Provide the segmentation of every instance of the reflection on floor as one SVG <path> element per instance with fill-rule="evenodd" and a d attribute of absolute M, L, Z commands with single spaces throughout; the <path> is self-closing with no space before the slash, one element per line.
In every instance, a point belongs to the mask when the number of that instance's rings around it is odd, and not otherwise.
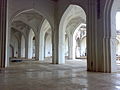
<path fill-rule="evenodd" d="M 116 62 L 117 66 L 117 69 L 120 73 L 120 60 L 117 60 Z"/>
<path fill-rule="evenodd" d="M 120 90 L 120 80 L 119 82 L 120 77 L 120 73 L 111 73 L 113 74 L 105 73 L 97 73 L 87 72 L 86 69 L 86 60 L 67 60 L 65 65 L 56 65 L 50 64 L 51 60 L 50 62 L 47 58 L 44 62 L 32 61 L 27 61 L 16 63 L 11 63 L 11 66 L 8 68 L 0 72 L 0 90 Z"/>

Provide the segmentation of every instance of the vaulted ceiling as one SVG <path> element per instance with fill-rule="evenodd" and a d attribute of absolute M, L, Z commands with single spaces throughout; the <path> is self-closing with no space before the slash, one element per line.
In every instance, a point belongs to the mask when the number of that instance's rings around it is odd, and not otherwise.
<path fill-rule="evenodd" d="M 24 12 L 18 15 L 13 19 L 12 26 L 11 27 L 23 32 L 24 31 L 32 29 L 37 32 L 39 29 L 40 31 L 40 26 L 43 21 L 44 21 L 44 17 L 42 16 L 38 13 L 33 10 L 29 10 L 31 11 Z"/>

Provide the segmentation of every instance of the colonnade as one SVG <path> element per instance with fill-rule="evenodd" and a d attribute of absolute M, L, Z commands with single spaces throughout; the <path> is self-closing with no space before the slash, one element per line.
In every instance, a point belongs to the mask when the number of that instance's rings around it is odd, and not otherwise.
<path fill-rule="evenodd" d="M 119 4 L 119 0 L 87 0 L 81 1 L 83 0 L 78 1 L 76 0 L 75 1 L 69 0 L 72 2 L 70 2 L 66 0 L 64 3 L 66 3 L 64 7 L 61 8 L 58 4 L 63 3 L 62 1 L 58 1 L 57 5 L 56 2 L 49 4 L 52 4 L 50 10 L 51 8 L 51 12 L 49 13 L 52 17 L 50 18 L 44 11 L 50 9 L 43 8 L 46 9 L 40 13 L 44 13 L 45 17 L 48 17 L 48 21 L 50 21 L 52 36 L 52 60 L 53 64 L 64 64 L 65 62 L 65 53 L 64 55 L 65 49 L 65 45 L 64 47 L 65 39 L 65 35 L 67 24 L 67 19 L 69 22 L 69 18 L 72 12 L 70 14 L 70 11 L 75 8 L 69 7 L 63 15 L 63 8 L 64 8 L 71 4 L 77 4 L 75 3 L 79 2 L 78 4 L 79 7 L 81 3 L 80 2 L 83 2 L 82 7 L 84 8 L 86 16 L 79 20 L 82 20 L 82 22 L 86 23 L 87 27 L 87 70 L 89 71 L 100 72 L 104 72 L 108 73 L 112 72 L 116 72 L 116 61 L 115 59 L 116 55 L 115 43 L 116 39 L 115 22 L 115 15 L 118 9 Z M 10 23 L 8 23 L 9 21 L 7 20 L 10 15 L 11 14 L 7 12 L 7 0 L 1 0 L 0 3 L 0 48 L 0 67 L 4 67 L 7 66 L 8 62 L 8 51 L 9 53 L 8 47 L 10 27 L 9 28 Z M 35 36 L 39 36 L 35 38 L 35 50 L 36 54 L 35 55 L 36 59 L 41 60 L 45 59 L 44 58 L 44 42 L 43 44 L 44 38 L 40 35 L 45 35 L 40 33 L 40 28 L 38 27 L 33 27 L 33 29 L 38 33 L 35 33 Z M 28 58 L 28 47 L 29 41 L 27 36 L 28 36 L 26 32 L 25 43 L 25 57 Z M 73 58 L 72 55 L 72 45 L 69 44 L 69 58 Z M 30 29 L 26 26 L 23 28 L 18 28 L 17 25 L 13 28 L 22 29 Z M 27 18 L 28 22 L 28 26 L 32 25 L 29 18 Z M 72 44 L 71 35 L 69 38 L 69 42 L 71 42 Z M 52 5 L 54 5 L 55 9 L 53 9 Z M 34 6 L 35 9 L 39 6 Z M 38 18 L 42 17 L 39 14 Z M 27 23 L 25 20 L 24 22 L 24 26 L 26 22 Z M 86 18 L 86 21 L 83 19 Z M 85 9 L 84 5 L 86 5 Z M 83 11 L 81 8 L 81 12 Z M 8 16 L 5 14 L 9 14 Z M 40 21 L 39 24 L 41 24 L 42 25 Z M 84 13 L 83 16 L 85 16 Z M 35 21 L 35 20 L 36 19 L 32 20 Z M 8 10 L 9 12 L 9 7 Z M 48 12 L 50 11 L 45 11 Z"/>

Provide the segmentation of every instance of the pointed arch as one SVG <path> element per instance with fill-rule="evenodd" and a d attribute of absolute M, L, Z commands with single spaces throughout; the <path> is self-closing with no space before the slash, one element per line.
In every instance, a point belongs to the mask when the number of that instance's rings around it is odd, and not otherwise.
<path fill-rule="evenodd" d="M 25 9 L 19 10 L 13 14 L 14 15 L 10 18 L 9 23 L 10 25 L 14 20 L 14 18 L 21 14 L 26 12 L 33 11 L 36 13 L 37 13 L 42 16 L 48 20 L 51 26 L 52 27 L 53 27 L 52 22 L 48 17 L 36 9 L 31 8 L 29 9 Z"/>
<path fill-rule="evenodd" d="M 42 60 L 42 62 L 45 58 L 45 35 L 47 31 L 52 29 L 51 25 L 50 24 L 47 19 L 45 19 L 41 27 L 40 32 L 40 41 L 39 52 L 40 56 L 39 54 L 39 60 Z M 52 36 L 51 35 L 51 37 L 52 37 Z"/>
<path fill-rule="evenodd" d="M 66 27 L 69 21 L 73 18 L 81 16 L 82 18 L 86 20 L 86 13 L 85 12 L 80 6 L 76 5 L 69 5 L 69 6 L 64 13 L 60 21 L 59 28 L 59 53 L 58 57 L 59 55 L 58 59 L 58 63 L 62 63 L 63 65 L 65 62 L 65 53 L 64 55 L 65 49 L 65 44 L 64 46 L 65 40 L 65 33 Z M 75 9 L 78 8 L 80 9 Z"/>

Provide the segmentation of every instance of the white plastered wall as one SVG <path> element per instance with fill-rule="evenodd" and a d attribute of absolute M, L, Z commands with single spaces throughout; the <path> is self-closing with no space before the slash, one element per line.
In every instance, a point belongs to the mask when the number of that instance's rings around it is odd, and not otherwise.
<path fill-rule="evenodd" d="M 116 72 L 116 14 L 119 9 L 120 11 L 120 0 L 114 0 L 111 11 L 111 61 L 112 59 L 111 64 L 111 68 L 112 70 L 110 71 L 115 72 Z"/>

